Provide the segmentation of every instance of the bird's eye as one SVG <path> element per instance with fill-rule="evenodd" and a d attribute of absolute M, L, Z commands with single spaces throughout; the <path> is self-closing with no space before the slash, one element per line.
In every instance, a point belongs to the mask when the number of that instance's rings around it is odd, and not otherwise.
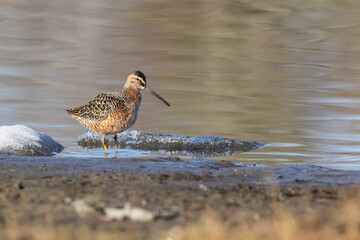
<path fill-rule="evenodd" d="M 140 78 L 135 79 L 138 81 L 140 81 Z"/>

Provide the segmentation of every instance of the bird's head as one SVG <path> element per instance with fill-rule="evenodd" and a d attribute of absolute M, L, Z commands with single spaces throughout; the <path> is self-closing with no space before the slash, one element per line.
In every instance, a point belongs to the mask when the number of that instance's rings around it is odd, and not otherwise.
<path fill-rule="evenodd" d="M 149 87 L 146 82 L 146 78 L 144 74 L 141 71 L 137 70 L 128 76 L 127 81 L 125 85 L 125 88 L 130 87 L 140 90 L 144 89 L 146 90 L 163 102 L 165 105 L 170 106 L 170 104 L 164 99 Z"/>

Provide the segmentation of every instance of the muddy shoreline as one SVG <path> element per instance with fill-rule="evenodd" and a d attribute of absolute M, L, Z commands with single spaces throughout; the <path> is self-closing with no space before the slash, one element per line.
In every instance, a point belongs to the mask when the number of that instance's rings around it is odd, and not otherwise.
<path fill-rule="evenodd" d="M 178 158 L 141 159 L 139 158 L 93 159 L 45 157 L 20 157 L 8 154 L 0 154 L 0 228 L 6 228 L 9 216 L 22 226 L 63 226 L 75 229 L 84 225 L 96 231 L 117 232 L 135 232 L 140 238 L 178 226 L 184 226 L 198 219 L 202 212 L 210 210 L 230 226 L 243 221 L 254 221 L 272 214 L 274 204 L 281 204 L 294 212 L 302 213 L 309 210 L 326 211 L 330 207 L 335 206 L 336 202 L 357 195 L 360 191 L 360 171 L 344 171 L 307 165 L 301 166 L 297 165 L 277 167 L 235 165 L 229 162 L 205 160 L 201 161 L 184 161 Z M 149 211 L 164 211 L 162 216 L 146 223 L 140 223 L 128 220 L 110 220 L 104 218 L 104 208 L 122 208 L 126 202 Z M 72 203 L 79 199 L 87 203 L 92 210 L 84 214 L 79 214 Z"/>

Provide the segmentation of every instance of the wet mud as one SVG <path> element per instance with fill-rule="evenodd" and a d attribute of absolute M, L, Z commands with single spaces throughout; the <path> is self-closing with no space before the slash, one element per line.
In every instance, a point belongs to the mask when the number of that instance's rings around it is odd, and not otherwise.
<path fill-rule="evenodd" d="M 21 157 L 8 154 L 0 154 L 0 226 L 6 226 L 8 216 L 14 216 L 21 225 L 47 224 L 77 227 L 84 225 L 107 231 L 135 231 L 145 236 L 151 232 L 175 226 L 183 226 L 197 219 L 203 211 L 211 209 L 225 222 L 231 225 L 243 220 L 241 216 L 250 216 L 265 217 L 272 214 L 272 205 L 280 203 L 298 213 L 314 209 L 326 209 L 337 201 L 359 193 L 360 171 L 343 171 L 313 166 L 302 166 L 298 165 L 275 167 L 237 165 L 230 162 L 205 160 L 199 161 L 184 161 L 178 158 L 134 159 L 136 158 L 106 158 L 92 159 L 45 157 Z M 162 212 L 147 223 L 128 220 L 110 220 L 105 218 L 105 210 L 109 208 L 122 208 L 126 203 L 153 212 Z M 91 211 L 87 211 L 83 214 L 76 210 L 73 203 L 78 200 L 85 202 Z"/>

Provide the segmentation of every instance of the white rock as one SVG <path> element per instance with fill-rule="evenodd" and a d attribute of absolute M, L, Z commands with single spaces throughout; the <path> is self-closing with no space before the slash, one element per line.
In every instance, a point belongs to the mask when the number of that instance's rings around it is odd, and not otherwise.
<path fill-rule="evenodd" d="M 105 208 L 104 211 L 105 215 L 108 220 L 122 220 L 126 218 L 127 216 L 127 210 L 126 210 L 123 208 Z"/>
<path fill-rule="evenodd" d="M 203 190 L 204 191 L 209 191 L 209 188 L 205 185 L 201 183 L 201 184 L 198 185 L 199 189 Z"/>
<path fill-rule="evenodd" d="M 14 125 L 10 126 L 0 126 L 0 152 L 5 152 L 23 156 L 47 156 L 52 155 L 63 150 L 63 146 L 55 141 L 49 136 L 43 133 L 34 130 L 26 126 L 22 125 Z"/>
<path fill-rule="evenodd" d="M 89 214 L 94 213 L 94 211 L 93 209 L 88 203 L 81 199 L 78 199 L 74 201 L 73 200 L 72 204 L 75 209 L 75 210 L 79 216 L 85 216 Z"/>
<path fill-rule="evenodd" d="M 127 218 L 133 221 L 140 222 L 147 222 L 153 220 L 155 216 L 153 212 L 141 208 L 133 207 L 132 207 L 130 203 L 125 203 L 124 208 L 105 208 L 104 213 L 105 211 L 105 215 L 108 219 L 115 220 L 121 220 Z"/>

